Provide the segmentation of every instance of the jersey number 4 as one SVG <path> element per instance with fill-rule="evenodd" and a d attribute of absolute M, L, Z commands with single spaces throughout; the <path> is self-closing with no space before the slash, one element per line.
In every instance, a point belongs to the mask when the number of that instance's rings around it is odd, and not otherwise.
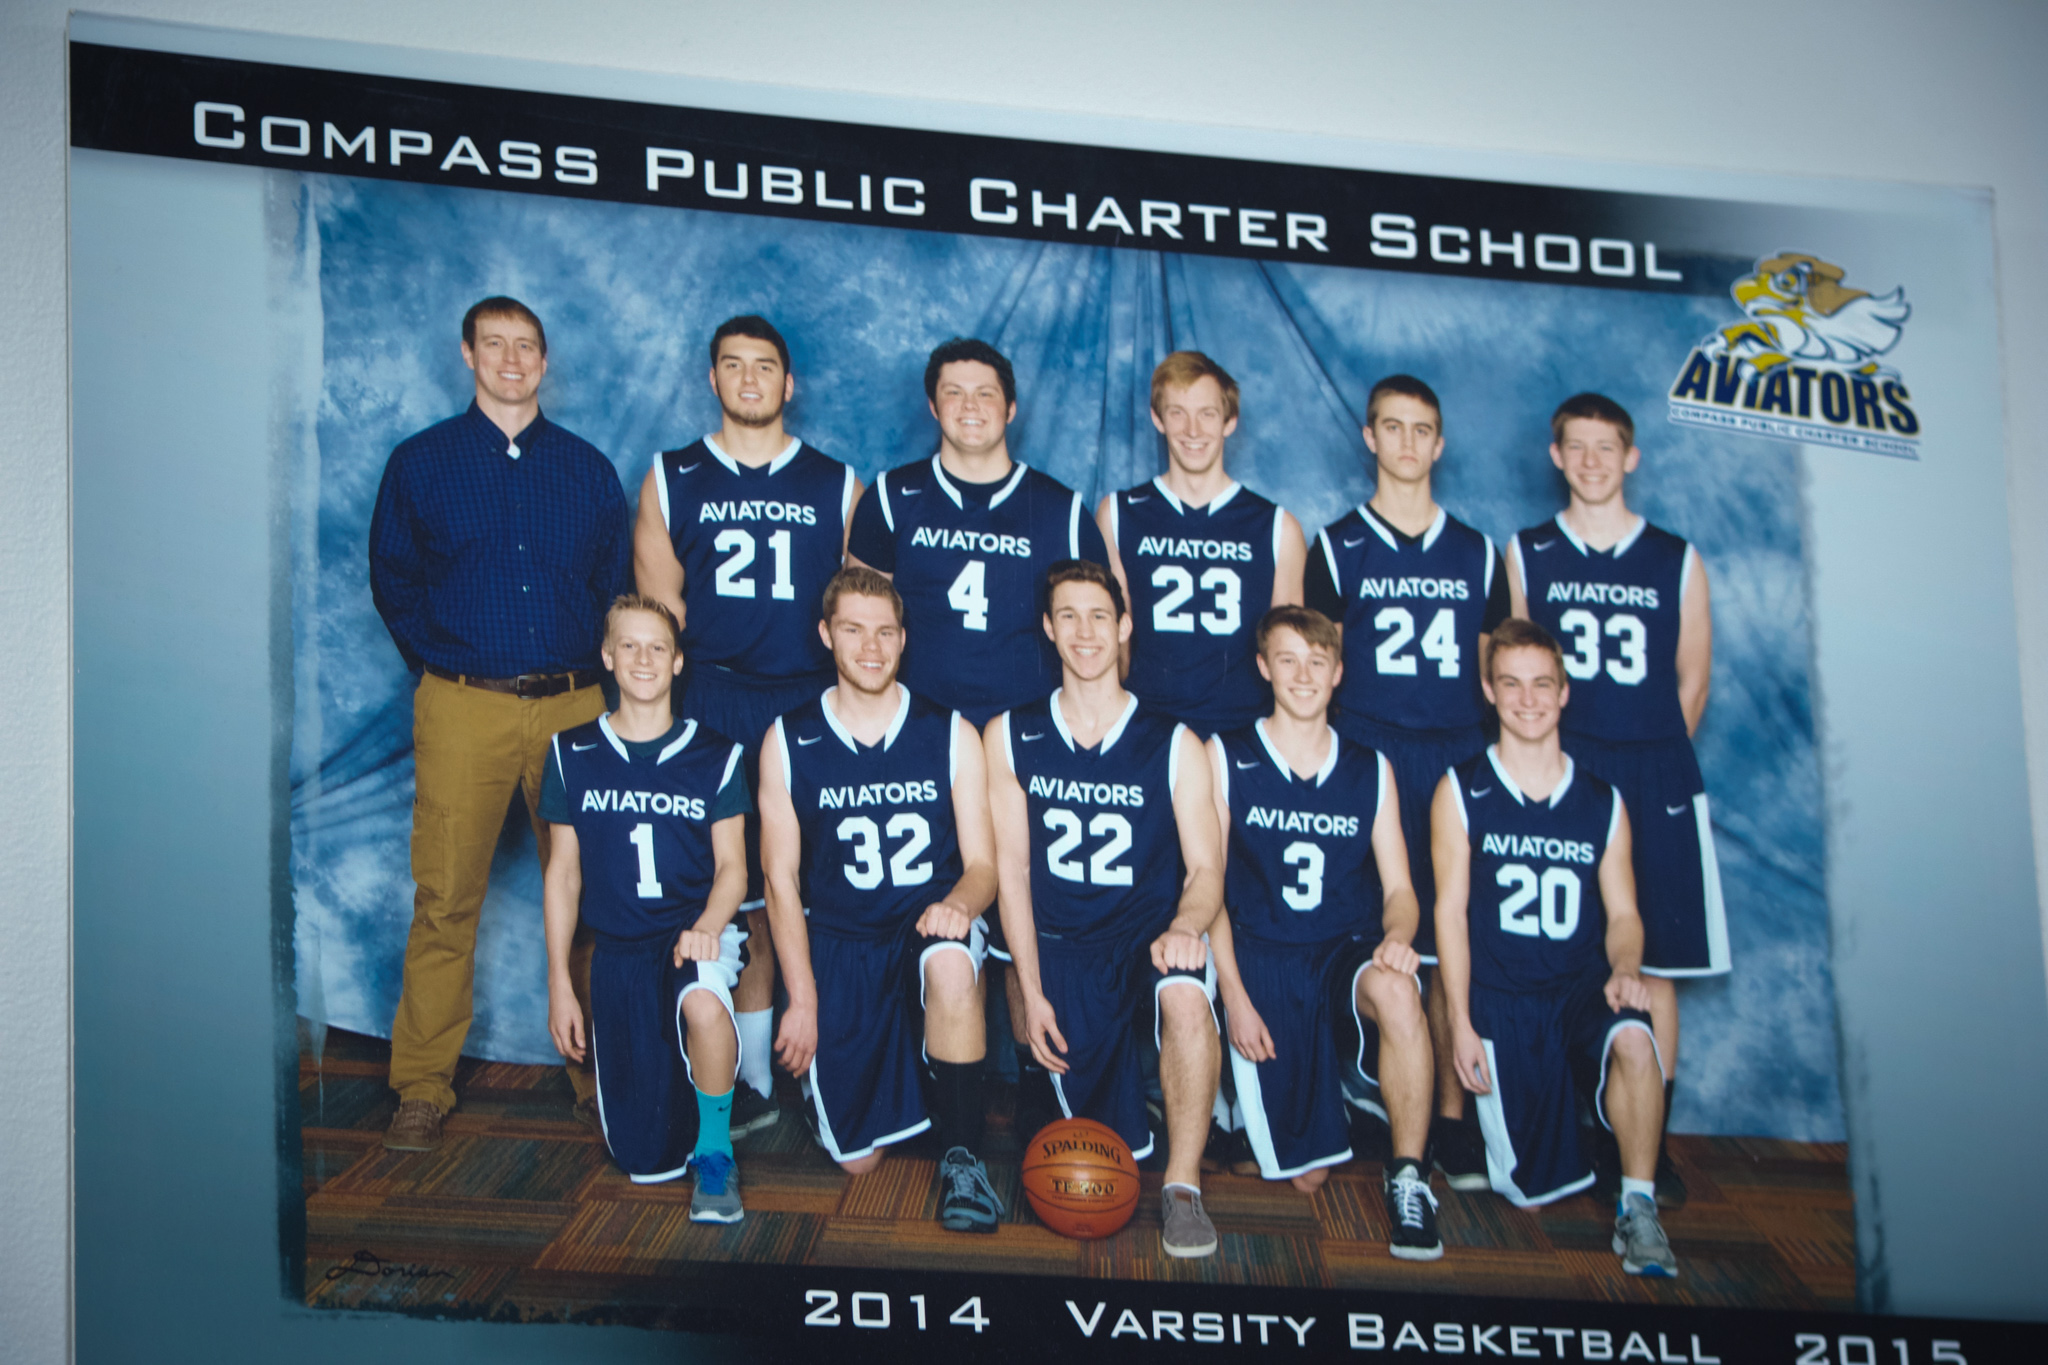
<path fill-rule="evenodd" d="M 1416 676 L 1419 662 L 1406 649 L 1415 638 L 1415 618 L 1407 608 L 1390 606 L 1381 609 L 1373 618 L 1374 629 L 1386 632 L 1375 650 L 1376 670 L 1382 675 Z M 1435 662 L 1441 678 L 1454 678 L 1459 675 L 1460 649 L 1456 640 L 1454 611 L 1443 607 L 1432 617 L 1419 642 L 1420 655 Z"/>
<path fill-rule="evenodd" d="M 1615 656 L 1605 660 L 1605 672 L 1617 683 L 1634 686 L 1641 683 L 1647 675 L 1647 627 L 1640 618 L 1628 612 L 1610 615 L 1603 626 L 1596 614 L 1581 608 L 1573 608 L 1560 617 L 1561 631 L 1571 637 L 1572 652 L 1565 656 L 1564 665 L 1569 676 L 1578 680 L 1591 679 L 1601 672 L 1601 636 L 1615 637 Z"/>
<path fill-rule="evenodd" d="M 1545 936 L 1556 941 L 1570 939 L 1579 925 L 1582 888 L 1578 874 L 1570 868 L 1552 866 L 1540 875 L 1524 864 L 1508 864 L 1497 869 L 1496 884 L 1511 893 L 1500 904 L 1500 926 L 1503 932 L 1529 937 Z M 1540 897 L 1540 911 L 1533 907 Z"/>
<path fill-rule="evenodd" d="M 1242 585 L 1238 574 L 1229 568 L 1211 567 L 1200 575 L 1199 588 L 1214 594 L 1211 610 L 1198 614 L 1188 605 L 1197 590 L 1197 580 L 1190 570 L 1179 565 L 1161 564 L 1154 569 L 1150 580 L 1152 587 L 1166 589 L 1165 594 L 1154 603 L 1152 623 L 1155 631 L 1165 633 L 1193 633 L 1198 625 L 1207 633 L 1220 636 L 1232 635 L 1240 628 Z"/>
<path fill-rule="evenodd" d="M 986 561 L 974 559 L 967 562 L 948 589 L 947 600 L 949 607 L 963 614 L 963 628 L 978 631 L 987 631 L 989 601 L 985 589 Z"/>
<path fill-rule="evenodd" d="M 1087 835 L 1105 840 L 1088 857 L 1086 864 L 1073 855 L 1083 840 L 1083 820 L 1077 812 L 1052 807 L 1043 813 L 1043 824 L 1059 836 L 1047 847 L 1047 864 L 1053 875 L 1065 881 L 1104 886 L 1129 886 L 1133 884 L 1133 871 L 1128 865 L 1118 866 L 1115 861 L 1131 848 L 1133 838 L 1132 826 L 1124 816 L 1111 812 L 1098 812 L 1086 825 Z"/>
<path fill-rule="evenodd" d="M 890 884 L 897 887 L 917 886 L 930 882 L 934 873 L 932 860 L 914 861 L 931 847 L 930 827 L 924 815 L 904 811 L 889 818 L 885 826 L 879 828 L 873 818 L 853 815 L 840 821 L 836 833 L 841 842 L 851 844 L 851 860 L 843 870 L 848 883 L 861 890 L 872 890 L 881 885 L 884 874 L 882 843 L 884 831 L 889 839 L 902 841 L 888 859 L 887 870 Z"/>
<path fill-rule="evenodd" d="M 717 567 L 714 577 L 714 589 L 717 596 L 752 599 L 758 596 L 753 576 L 740 576 L 743 571 L 754 564 L 757 553 L 754 534 L 744 529 L 729 528 L 719 532 L 712 543 L 716 551 L 730 556 Z M 767 538 L 774 560 L 774 577 L 770 596 L 777 600 L 794 600 L 795 592 L 791 568 L 791 531 L 784 529 L 773 532 Z"/>

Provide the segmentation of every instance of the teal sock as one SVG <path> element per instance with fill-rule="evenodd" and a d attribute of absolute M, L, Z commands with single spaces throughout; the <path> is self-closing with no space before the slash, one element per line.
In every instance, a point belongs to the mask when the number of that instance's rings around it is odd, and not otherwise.
<path fill-rule="evenodd" d="M 716 1153 L 731 1157 L 733 1153 L 730 1131 L 730 1115 L 734 1093 L 729 1089 L 726 1093 L 713 1096 L 698 1090 L 699 1133 L 694 1152 L 698 1156 Z"/>

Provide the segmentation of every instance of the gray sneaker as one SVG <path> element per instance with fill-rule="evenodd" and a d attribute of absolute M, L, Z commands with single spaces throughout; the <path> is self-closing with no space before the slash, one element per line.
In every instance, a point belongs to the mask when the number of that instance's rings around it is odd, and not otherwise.
<path fill-rule="evenodd" d="M 1214 1254 L 1218 1246 L 1216 1229 L 1204 1210 L 1200 1191 L 1182 1184 L 1172 1184 L 1163 1189 L 1162 1244 L 1166 1254 L 1179 1258 L 1199 1258 Z"/>
<path fill-rule="evenodd" d="M 1623 1257 L 1623 1268 L 1627 1274 L 1656 1277 L 1677 1277 L 1677 1263 L 1659 1219 L 1655 1200 L 1638 1193 L 1631 1193 L 1624 1197 L 1612 1240 L 1612 1249 Z"/>
<path fill-rule="evenodd" d="M 948 1230 L 979 1233 L 995 1233 L 1005 1208 L 989 1180 L 984 1163 L 964 1147 L 954 1146 L 945 1153 L 939 1175 L 943 1196 L 937 1221 Z"/>
<path fill-rule="evenodd" d="M 689 1217 L 692 1222 L 731 1224 L 741 1221 L 744 1217 L 735 1164 L 730 1156 L 715 1152 L 694 1156 L 690 1162 L 697 1176 L 692 1198 Z"/>

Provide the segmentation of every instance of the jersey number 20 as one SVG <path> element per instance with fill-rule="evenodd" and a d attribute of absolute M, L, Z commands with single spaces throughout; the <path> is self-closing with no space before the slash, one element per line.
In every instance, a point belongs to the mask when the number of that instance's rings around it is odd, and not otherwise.
<path fill-rule="evenodd" d="M 1500 926 L 1503 932 L 1529 937 L 1544 936 L 1554 940 L 1568 940 L 1578 928 L 1582 889 L 1578 874 L 1569 868 L 1555 866 L 1545 869 L 1541 876 L 1524 864 L 1507 864 L 1497 870 L 1496 884 L 1511 893 L 1500 904 Z M 1540 911 L 1532 907 L 1540 899 Z"/>

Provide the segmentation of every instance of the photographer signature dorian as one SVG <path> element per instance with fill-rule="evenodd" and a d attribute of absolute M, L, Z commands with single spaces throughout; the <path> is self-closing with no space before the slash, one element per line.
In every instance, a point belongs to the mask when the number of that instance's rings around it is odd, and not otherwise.
<path fill-rule="evenodd" d="M 369 1250 L 356 1250 L 349 1261 L 332 1266 L 325 1274 L 325 1280 L 330 1283 L 351 1275 L 381 1279 L 398 1278 L 421 1280 L 440 1278 L 456 1278 L 451 1271 L 416 1265 L 386 1262 Z"/>

